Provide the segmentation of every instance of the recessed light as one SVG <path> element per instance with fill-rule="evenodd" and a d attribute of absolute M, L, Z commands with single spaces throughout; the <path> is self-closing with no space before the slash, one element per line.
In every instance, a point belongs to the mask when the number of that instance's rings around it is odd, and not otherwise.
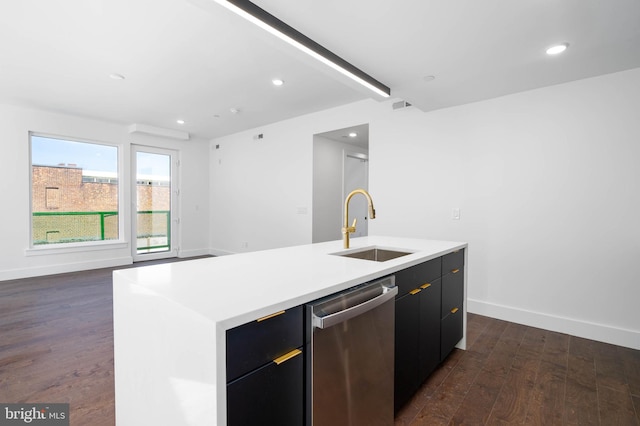
<path fill-rule="evenodd" d="M 434 80 L 435 80 L 436 77 L 432 75 L 428 75 L 423 78 L 425 82 L 430 82 Z"/>
<path fill-rule="evenodd" d="M 125 78 L 125 76 L 121 74 L 115 73 L 113 73 L 109 75 L 110 78 L 116 80 L 124 80 Z"/>
<path fill-rule="evenodd" d="M 354 138 L 358 136 L 359 135 L 355 132 L 350 132 L 348 135 L 349 137 Z"/>
<path fill-rule="evenodd" d="M 241 112 L 240 111 L 238 108 L 230 108 L 230 112 L 233 114 L 237 114 Z"/>
<path fill-rule="evenodd" d="M 272 82 L 275 86 L 282 86 L 284 83 L 285 82 L 281 79 L 273 79 Z"/>
<path fill-rule="evenodd" d="M 568 48 L 569 44 L 570 43 L 562 43 L 549 47 L 545 52 L 549 55 L 555 55 L 559 54 L 563 52 Z"/>
<path fill-rule="evenodd" d="M 176 120 L 176 124 L 177 123 L 181 125 L 185 124 L 185 121 L 181 119 L 177 119 L 179 120 Z"/>

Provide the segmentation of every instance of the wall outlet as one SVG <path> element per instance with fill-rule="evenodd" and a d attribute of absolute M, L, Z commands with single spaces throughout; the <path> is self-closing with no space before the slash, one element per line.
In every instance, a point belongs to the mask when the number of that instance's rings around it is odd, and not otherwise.
<path fill-rule="evenodd" d="M 241 242 L 241 248 L 248 248 L 248 242 Z"/>
<path fill-rule="evenodd" d="M 455 220 L 460 220 L 460 208 L 453 208 L 452 211 L 452 219 Z"/>

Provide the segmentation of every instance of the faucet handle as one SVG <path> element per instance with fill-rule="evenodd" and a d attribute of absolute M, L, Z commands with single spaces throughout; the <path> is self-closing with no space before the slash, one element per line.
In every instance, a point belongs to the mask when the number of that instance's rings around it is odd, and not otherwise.
<path fill-rule="evenodd" d="M 352 224 L 350 227 L 343 227 L 342 229 L 342 233 L 347 235 L 350 233 L 354 233 L 356 230 L 357 217 L 356 219 L 355 217 Z"/>

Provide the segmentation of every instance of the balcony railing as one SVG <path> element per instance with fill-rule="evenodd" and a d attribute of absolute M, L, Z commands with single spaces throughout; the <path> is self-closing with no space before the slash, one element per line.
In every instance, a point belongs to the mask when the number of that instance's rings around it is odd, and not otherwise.
<path fill-rule="evenodd" d="M 118 212 L 111 211 L 103 212 L 33 212 L 32 225 L 33 245 L 39 245 L 110 240 L 114 240 L 119 238 Z M 146 253 L 170 250 L 171 220 L 170 210 L 146 210 L 137 212 L 137 224 L 136 247 L 138 253 Z"/>
<path fill-rule="evenodd" d="M 137 253 L 148 253 L 166 251 L 170 251 L 171 219 L 171 215 L 169 210 L 146 210 L 146 211 L 137 211 Z"/>

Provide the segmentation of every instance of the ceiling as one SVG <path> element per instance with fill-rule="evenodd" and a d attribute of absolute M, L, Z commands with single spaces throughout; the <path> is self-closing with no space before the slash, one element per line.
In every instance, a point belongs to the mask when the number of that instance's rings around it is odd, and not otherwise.
<path fill-rule="evenodd" d="M 368 150 L 369 144 L 369 124 L 360 124 L 362 125 L 357 125 L 346 128 L 334 130 L 318 134 L 313 136 L 320 136 L 330 140 L 355 146 L 366 149 Z"/>
<path fill-rule="evenodd" d="M 189 132 L 194 137 L 208 139 L 372 97 L 370 93 L 237 16 L 210 0 L 23 0 L 3 3 L 0 10 L 0 101 L 127 124 L 135 123 Z M 406 100 L 425 112 L 640 66 L 640 0 L 459 0 L 406 0 L 399 2 L 376 0 L 254 0 L 256 4 L 391 88 L 393 98 Z M 571 43 L 566 53 L 553 57 L 544 54 L 546 47 L 559 42 Z M 284 79 L 285 85 L 276 88 L 271 82 L 275 78 Z M 125 80 L 110 79 L 112 72 L 125 76 Z"/>

